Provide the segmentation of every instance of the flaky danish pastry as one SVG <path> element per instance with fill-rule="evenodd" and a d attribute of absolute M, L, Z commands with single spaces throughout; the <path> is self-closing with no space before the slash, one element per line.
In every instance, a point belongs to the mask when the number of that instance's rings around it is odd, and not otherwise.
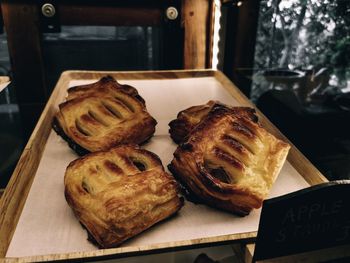
<path fill-rule="evenodd" d="M 223 209 L 239 215 L 247 215 L 254 208 L 258 208 L 262 205 L 262 201 L 266 198 L 287 156 L 290 145 L 278 139 L 268 132 L 257 123 L 246 116 L 236 114 L 223 105 L 216 104 L 190 133 L 186 141 L 179 146 L 175 152 L 169 169 L 182 184 L 193 194 L 203 202 L 217 208 Z"/>
<path fill-rule="evenodd" d="M 207 104 L 194 106 L 188 108 L 184 110 L 179 112 L 176 119 L 172 120 L 169 124 L 170 129 L 169 130 L 170 135 L 174 142 L 178 144 L 185 140 L 187 136 L 194 127 L 206 116 L 207 116 L 211 109 L 216 106 L 224 107 L 233 112 L 231 113 L 240 116 L 245 116 L 255 122 L 257 122 L 259 118 L 255 115 L 255 111 L 253 108 L 245 107 L 232 107 L 228 106 L 216 101 L 211 100 Z"/>
<path fill-rule="evenodd" d="M 68 89 L 68 94 L 67 101 L 59 105 L 59 110 L 55 116 L 53 124 L 54 130 L 65 139 L 74 150 L 80 155 L 101 150 L 106 150 L 114 146 L 125 143 L 139 144 L 144 142 L 150 138 L 154 133 L 157 122 L 147 111 L 143 100 L 135 88 L 127 85 L 121 85 L 110 77 L 105 77 L 93 84 L 79 86 Z"/>
<path fill-rule="evenodd" d="M 123 84 L 118 83 L 113 77 L 109 76 L 104 76 L 106 77 L 103 77 L 98 81 L 94 83 L 72 87 L 68 89 L 68 93 L 67 100 L 71 100 L 72 99 L 86 96 L 90 96 L 95 93 L 97 92 L 97 97 L 101 92 L 106 93 L 112 92 L 112 95 L 115 90 L 120 90 L 138 99 L 140 102 L 145 103 L 145 102 L 142 97 L 138 94 L 138 91 L 133 87 L 129 85 Z"/>
<path fill-rule="evenodd" d="M 93 240 L 97 242 L 99 246 L 105 248 L 116 247 L 124 241 L 140 233 L 160 221 L 177 212 L 183 205 L 183 199 L 178 197 L 178 185 L 172 176 L 165 172 L 159 158 L 154 154 L 133 145 L 123 145 L 112 148 L 107 151 L 102 151 L 88 154 L 70 163 L 66 171 L 64 179 L 66 200 L 83 226 L 85 226 Z"/>

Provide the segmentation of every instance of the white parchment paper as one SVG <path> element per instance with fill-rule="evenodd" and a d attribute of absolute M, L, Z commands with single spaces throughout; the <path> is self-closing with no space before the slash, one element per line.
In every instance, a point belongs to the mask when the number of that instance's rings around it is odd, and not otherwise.
<path fill-rule="evenodd" d="M 87 240 L 87 233 L 82 227 L 65 201 L 63 179 L 66 167 L 77 156 L 53 130 L 50 135 L 33 183 L 6 256 L 15 257 L 97 250 L 98 249 Z M 119 82 L 132 85 L 137 88 L 140 94 L 146 101 L 147 109 L 158 122 L 155 135 L 144 147 L 160 156 L 164 166 L 170 163 L 176 146 L 171 140 L 168 134 L 168 124 L 170 120 L 174 119 L 179 111 L 191 106 L 205 103 L 211 99 L 217 100 L 230 105 L 239 105 L 214 77 L 210 77 L 195 78 L 158 80 L 128 80 Z M 185 205 L 176 216 L 160 223 L 127 242 L 122 246 L 136 246 L 217 236 L 254 231 L 258 229 L 260 210 L 255 210 L 248 216 L 242 218 L 201 205 L 196 205 L 186 201 Z M 290 164 L 286 162 L 271 192 L 271 197 L 277 196 L 307 187 L 307 183 L 302 177 Z M 71 86 L 88 83 L 96 80 L 75 80 L 70 82 Z"/>

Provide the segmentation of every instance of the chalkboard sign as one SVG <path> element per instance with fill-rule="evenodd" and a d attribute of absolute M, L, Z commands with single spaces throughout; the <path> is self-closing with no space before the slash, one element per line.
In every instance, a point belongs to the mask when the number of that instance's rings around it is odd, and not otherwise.
<path fill-rule="evenodd" d="M 261 214 L 253 261 L 268 259 L 310 251 L 342 245 L 346 244 L 350 244 L 350 180 L 342 180 L 317 185 L 279 197 L 270 199 L 264 201 Z"/>

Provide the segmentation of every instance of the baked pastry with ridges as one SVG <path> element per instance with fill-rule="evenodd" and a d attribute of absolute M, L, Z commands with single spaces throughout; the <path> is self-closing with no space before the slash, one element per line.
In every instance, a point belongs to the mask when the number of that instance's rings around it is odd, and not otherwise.
<path fill-rule="evenodd" d="M 240 116 L 245 116 L 255 122 L 257 122 L 258 118 L 255 114 L 255 109 L 248 107 L 234 107 L 225 105 L 217 101 L 212 100 L 207 103 L 203 105 L 199 105 L 190 107 L 184 110 L 179 112 L 176 119 L 172 120 L 169 124 L 170 128 L 169 131 L 170 135 L 174 142 L 178 144 L 185 140 L 187 136 L 194 127 L 206 116 L 207 116 L 211 109 L 216 106 L 220 105 L 220 107 L 224 107 L 233 112 L 231 113 Z"/>
<path fill-rule="evenodd" d="M 154 133 L 157 122 L 147 111 L 143 100 L 138 94 L 136 89 L 130 86 L 118 84 L 115 80 L 110 77 L 106 77 L 95 83 L 76 87 L 68 89 L 68 94 L 67 101 L 59 105 L 59 110 L 54 119 L 53 124 L 54 130 L 65 139 L 74 150 L 80 155 L 101 150 L 106 150 L 114 146 L 125 143 L 140 144 L 148 140 Z"/>
<path fill-rule="evenodd" d="M 136 98 L 145 105 L 145 102 L 143 98 L 139 95 L 137 89 L 129 85 L 125 84 L 121 84 L 116 81 L 113 77 L 109 76 L 104 76 L 106 77 L 103 77 L 98 81 L 94 83 L 76 86 L 72 87 L 67 90 L 68 94 L 67 98 L 66 99 L 67 101 L 75 98 L 87 96 L 91 96 L 93 94 L 97 92 L 96 96 L 97 95 L 98 95 L 102 92 L 106 93 L 115 91 L 116 90 L 120 90 Z"/>
<path fill-rule="evenodd" d="M 169 166 L 169 170 L 173 173 L 190 192 L 207 204 L 243 216 L 248 214 L 254 208 L 258 208 L 262 205 L 262 201 L 266 198 L 287 156 L 290 146 L 286 143 L 276 138 L 257 123 L 246 117 L 239 114 L 235 114 L 225 106 L 216 104 L 190 133 L 187 140 L 177 148 L 174 154 L 174 158 Z"/>
<path fill-rule="evenodd" d="M 70 163 L 66 171 L 64 181 L 66 199 L 76 216 L 100 247 L 107 248 L 116 247 L 126 240 L 140 233 L 160 221 L 177 212 L 183 205 L 183 199 L 178 197 L 178 185 L 172 176 L 165 172 L 160 160 L 155 154 L 133 145 L 123 145 L 112 148 L 108 151 L 102 151 L 88 154 Z"/>

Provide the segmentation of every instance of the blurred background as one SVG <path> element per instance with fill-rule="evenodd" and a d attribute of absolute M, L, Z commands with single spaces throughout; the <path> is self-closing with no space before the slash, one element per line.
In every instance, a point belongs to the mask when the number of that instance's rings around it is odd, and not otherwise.
<path fill-rule="evenodd" d="M 113 22 L 100 17 L 78 16 L 82 10 L 64 0 L 61 7 L 54 1 L 46 1 L 56 8 L 54 12 L 43 9 L 44 1 L 16 1 L 17 5 L 11 5 L 11 1 L 1 1 L 0 34 L 0 76 L 10 76 L 12 83 L 0 93 L 0 188 L 4 188 L 52 90 L 62 71 L 70 69 L 103 70 L 141 70 L 199 68 L 212 68 L 222 70 L 257 106 L 310 160 L 330 180 L 350 178 L 350 132 L 349 128 L 350 110 L 350 0 L 282 0 L 200 1 L 187 13 L 179 11 L 189 2 L 165 1 L 167 6 L 158 5 L 158 1 L 130 1 L 132 10 L 142 7 L 143 15 L 147 4 L 146 14 L 157 16 L 157 21 L 150 17 L 133 23 L 128 20 Z M 209 3 L 203 25 L 195 24 L 194 31 L 203 30 L 206 37 L 203 41 L 206 46 L 203 64 L 195 53 L 188 52 L 184 43 L 189 35 L 188 21 L 202 12 L 202 2 Z M 89 7 L 107 13 L 114 8 L 126 8 L 113 5 L 107 1 L 100 1 L 97 5 L 88 0 Z M 168 6 L 174 6 L 178 13 L 168 13 Z"/>

